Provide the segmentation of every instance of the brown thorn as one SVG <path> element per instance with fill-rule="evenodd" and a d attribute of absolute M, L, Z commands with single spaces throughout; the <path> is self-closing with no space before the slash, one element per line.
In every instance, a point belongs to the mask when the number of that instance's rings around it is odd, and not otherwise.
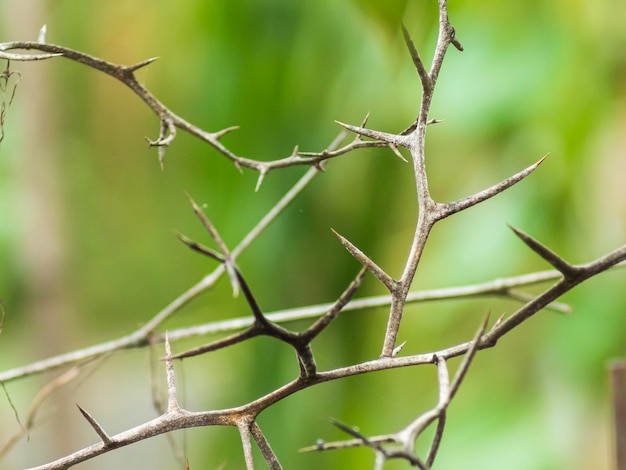
<path fill-rule="evenodd" d="M 347 239 L 331 228 L 331 230 L 340 241 L 345 248 L 366 268 L 391 291 L 394 289 L 395 281 L 381 268 L 372 260 Z"/>
<path fill-rule="evenodd" d="M 536 253 L 560 272 L 563 274 L 565 278 L 570 279 L 574 277 L 578 274 L 578 269 L 566 261 L 544 245 L 530 236 L 514 227 L 509 225 L 509 228 L 528 246 Z"/>
<path fill-rule="evenodd" d="M 432 80 L 424 65 L 424 64 L 412 40 L 408 31 L 404 25 L 402 25 L 402 30 L 404 39 L 420 79 L 424 92 L 428 93 L 432 88 Z"/>
<path fill-rule="evenodd" d="M 451 215 L 466 209 L 482 202 L 501 193 L 524 179 L 528 176 L 547 158 L 549 154 L 547 154 L 536 162 L 512 176 L 486 189 L 474 194 L 458 200 L 448 203 L 442 204 L 444 211 L 441 218 L 447 217 Z"/>
<path fill-rule="evenodd" d="M 137 70 L 150 64 L 159 59 L 159 57 L 154 57 L 147 59 L 136 64 L 129 66 L 125 67 L 126 71 L 131 73 L 136 71 Z"/>
<path fill-rule="evenodd" d="M 456 38 L 456 33 L 455 28 L 451 27 L 451 32 L 450 41 L 453 45 L 458 51 L 463 51 L 464 49 L 461 43 Z"/>

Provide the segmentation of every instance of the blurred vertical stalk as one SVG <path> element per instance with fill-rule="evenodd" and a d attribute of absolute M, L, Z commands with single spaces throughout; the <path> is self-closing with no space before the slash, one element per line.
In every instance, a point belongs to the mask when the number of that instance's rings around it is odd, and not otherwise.
<path fill-rule="evenodd" d="M 15 251 L 19 261 L 23 287 L 22 300 L 19 310 L 20 320 L 27 323 L 32 336 L 25 347 L 30 348 L 28 356 L 46 357 L 67 350 L 68 330 L 71 326 L 65 275 L 66 262 L 63 232 L 63 203 L 60 191 L 59 142 L 60 129 L 56 110 L 60 109 L 54 90 L 53 79 L 46 71 L 45 64 L 11 64 L 11 70 L 19 70 L 22 75 L 8 119 L 15 130 L 14 135 L 7 135 L 6 139 L 20 139 L 16 170 L 18 193 L 14 196 L 19 215 L 17 222 L 22 225 L 16 230 Z M 0 2 L 2 28 L 5 40 L 37 40 L 39 31 L 46 20 L 48 7 L 47 0 L 22 0 Z M 57 401 L 49 405 L 57 411 L 46 420 L 45 429 L 50 431 L 50 452 L 60 455 L 74 449 L 76 443 L 70 430 L 70 421 L 63 414 Z M 52 398 L 61 399 L 63 394 L 56 394 Z M 16 358 L 26 354 L 16 351 Z M 63 432 L 52 432 L 62 428 Z M 25 414 L 27 410 L 18 410 Z"/>
<path fill-rule="evenodd" d="M 614 360 L 609 366 L 610 379 L 612 392 L 612 401 L 613 405 L 612 409 L 614 428 L 614 462 L 616 470 L 626 470 L 626 360 Z"/>

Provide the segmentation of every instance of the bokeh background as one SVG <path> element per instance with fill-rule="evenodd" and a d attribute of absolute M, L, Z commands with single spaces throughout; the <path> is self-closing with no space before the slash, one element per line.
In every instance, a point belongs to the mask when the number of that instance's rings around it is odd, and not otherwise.
<path fill-rule="evenodd" d="M 214 150 L 181 132 L 167 152 L 164 172 L 143 137 L 156 138 L 159 122 L 134 94 L 109 77 L 64 59 L 10 64 L 22 74 L 0 146 L 0 296 L 7 313 L 0 338 L 0 371 L 118 337 L 138 327 L 215 267 L 213 262 L 191 252 L 174 238 L 173 229 L 210 244 L 187 204 L 186 191 L 202 204 L 228 244 L 233 247 L 305 170 L 300 168 L 271 173 L 257 193 L 253 171 L 240 172 Z M 477 2 L 450 0 L 450 16 L 465 51 L 450 50 L 441 73 L 431 116 L 446 121 L 428 130 L 427 163 L 433 196 L 441 201 L 458 198 L 502 180 L 550 152 L 550 158 L 526 181 L 496 198 L 441 223 L 433 230 L 413 290 L 466 284 L 548 268 L 505 227 L 511 223 L 542 241 L 573 262 L 587 262 L 623 244 L 626 236 L 626 3 L 603 0 Z M 161 59 L 137 73 L 141 81 L 177 114 L 209 131 L 239 125 L 224 141 L 238 155 L 264 160 L 288 156 L 296 144 L 304 151 L 322 151 L 339 132 L 335 120 L 357 124 L 371 111 L 370 127 L 397 133 L 412 123 L 419 103 L 420 86 L 396 23 L 402 17 L 426 61 L 430 59 L 437 31 L 436 1 L 252 0 L 246 2 L 150 0 L 87 2 L 76 0 L 1 0 L 0 41 L 34 40 L 45 22 L 49 41 L 128 65 L 156 55 Z M 624 274 L 616 271 L 591 280 L 562 299 L 574 308 L 570 316 L 544 312 L 505 337 L 496 348 L 479 354 L 450 411 L 437 469 L 610 469 L 611 425 L 607 362 L 626 353 Z M 336 228 L 396 277 L 401 272 L 416 218 L 413 170 L 387 150 L 362 150 L 335 160 L 238 261 L 265 311 L 332 301 L 359 269 L 328 229 Z M 261 414 L 260 424 L 286 468 L 370 468 L 374 456 L 366 449 L 303 455 L 296 450 L 317 441 L 345 437 L 325 420 L 329 415 L 373 435 L 397 430 L 437 401 L 435 367 L 423 367 L 354 378 L 306 390 Z M 79 402 L 113 434 L 155 417 L 150 393 L 163 382 L 149 373 L 161 352 L 129 351 L 111 356 L 43 404 L 40 424 L 2 459 L 1 468 L 22 468 L 49 461 L 98 440 L 73 405 Z M 258 339 L 222 352 L 185 361 L 178 371 L 184 405 L 193 411 L 239 405 L 284 384 L 298 373 L 294 354 L 274 341 Z M 514 310 L 516 303 L 488 299 L 410 306 L 400 333 L 407 354 L 429 351 L 469 339 L 488 310 L 497 315 Z M 381 310 L 343 316 L 316 343 L 321 368 L 330 368 L 378 356 L 387 315 Z M 243 468 L 243 459 L 236 430 L 210 427 L 173 434 L 194 469 Z M 88 461 L 79 468 L 183 468 L 163 436 Z M 187 306 L 164 329 L 247 315 L 243 298 L 233 300 L 226 280 Z M 15 409 L 23 420 L 37 391 L 60 372 L 4 384 Z M 5 394 L 0 401 L 0 443 L 20 429 Z M 381 286 L 369 278 L 358 295 L 383 294 Z M 174 344 L 179 351 L 208 338 Z"/>

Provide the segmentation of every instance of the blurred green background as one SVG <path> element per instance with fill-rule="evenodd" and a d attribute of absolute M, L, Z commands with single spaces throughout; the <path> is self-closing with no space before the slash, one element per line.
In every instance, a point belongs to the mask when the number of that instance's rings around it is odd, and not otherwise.
<path fill-rule="evenodd" d="M 11 63 L 23 75 L 5 124 L 6 137 L 0 145 L 0 296 L 7 313 L 0 339 L 0 371 L 118 337 L 135 329 L 214 268 L 214 262 L 191 252 L 174 238 L 173 229 L 209 244 L 183 193 L 200 202 L 232 248 L 305 170 L 298 168 L 271 173 L 255 194 L 256 173 L 238 171 L 220 154 L 181 132 L 167 152 L 164 172 L 143 137 L 156 138 L 159 121 L 137 98 L 114 79 L 63 59 L 39 63 Z M 573 262 L 587 262 L 623 244 L 626 237 L 626 3 L 605 1 L 450 1 L 450 17 L 465 51 L 450 50 L 440 76 L 431 116 L 446 121 L 428 130 L 427 163 L 433 196 L 440 202 L 459 198 L 502 180 L 550 152 L 550 158 L 526 181 L 496 198 L 441 223 L 433 230 L 413 290 L 474 283 L 548 268 L 505 227 L 511 223 L 542 241 Z M 430 60 L 437 31 L 436 1 L 296 1 L 274 0 L 179 2 L 173 0 L 86 2 L 78 0 L 1 0 L 0 41 L 33 40 L 45 22 L 49 41 L 127 65 L 158 55 L 161 59 L 137 73 L 142 83 L 177 114 L 211 132 L 236 124 L 242 128 L 223 140 L 238 155 L 264 160 L 286 157 L 296 144 L 303 151 L 322 151 L 340 131 L 334 120 L 358 124 L 371 111 L 370 127 L 397 133 L 413 122 L 419 103 L 419 83 L 396 23 L 402 17 L 425 60 Z M 616 271 L 590 281 L 562 299 L 575 309 L 570 317 L 544 312 L 478 356 L 449 412 L 448 425 L 436 467 L 524 470 L 610 468 L 611 441 L 607 362 L 626 353 L 624 274 Z M 413 170 L 387 150 L 367 149 L 336 159 L 238 261 L 261 306 L 267 311 L 330 301 L 343 290 L 359 268 L 328 229 L 337 229 L 396 277 L 401 272 L 416 218 Z M 366 435 L 396 431 L 435 403 L 437 394 L 435 367 L 424 367 L 353 378 L 304 391 L 261 414 L 260 424 L 286 469 L 370 468 L 374 457 L 365 449 L 302 455 L 296 450 L 317 441 L 345 437 L 324 419 L 329 416 L 359 427 Z M 56 393 L 42 410 L 42 423 L 4 458 L 1 468 L 23 468 L 48 461 L 98 440 L 73 405 L 83 405 L 112 434 L 156 416 L 151 401 L 151 363 L 158 365 L 159 350 L 151 357 L 144 351 L 124 352 L 109 358 L 85 377 Z M 185 406 L 194 411 L 240 405 L 291 380 L 298 371 L 292 352 L 274 341 L 258 339 L 228 350 L 185 361 L 178 371 Z M 487 310 L 496 315 L 515 310 L 516 303 L 489 299 L 410 306 L 399 336 L 406 354 L 426 352 L 469 339 Z M 387 314 L 382 310 L 342 316 L 315 344 L 320 367 L 327 368 L 375 358 L 380 350 Z M 174 434 L 194 469 L 243 468 L 243 459 L 236 430 L 211 427 Z M 79 468 L 183 468 L 161 436 L 87 462 Z M 244 299 L 233 299 L 224 279 L 215 290 L 193 301 L 166 328 L 247 315 Z M 5 384 L 22 419 L 39 388 L 57 373 Z M 5 398 L 0 406 L 0 444 L 20 429 Z M 385 293 L 369 277 L 358 295 Z M 174 344 L 179 351 L 205 339 Z"/>

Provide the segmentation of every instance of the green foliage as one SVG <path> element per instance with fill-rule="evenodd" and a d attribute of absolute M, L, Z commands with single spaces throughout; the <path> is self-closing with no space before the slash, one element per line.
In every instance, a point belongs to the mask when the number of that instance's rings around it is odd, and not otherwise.
<path fill-rule="evenodd" d="M 172 228 L 199 240 L 206 240 L 185 199 L 185 190 L 203 205 L 231 248 L 304 170 L 271 173 L 255 194 L 256 174 L 237 171 L 224 157 L 182 133 L 166 152 L 165 171 L 159 169 L 155 153 L 142 138 L 157 136 L 158 122 L 135 97 L 109 78 L 61 60 L 53 64 L 20 64 L 24 76 L 8 119 L 8 133 L 0 148 L 0 296 L 8 312 L 0 342 L 0 363 L 4 368 L 116 337 L 140 325 L 215 266 L 177 243 Z M 450 201 L 492 184 L 551 152 L 550 158 L 521 186 L 436 228 L 413 289 L 454 285 L 547 268 L 507 231 L 506 222 L 521 227 L 575 263 L 586 261 L 625 242 L 626 220 L 623 186 L 625 125 L 624 6 L 618 2 L 506 2 L 450 1 L 450 15 L 465 52 L 452 51 L 444 63 L 431 117 L 445 119 L 428 133 L 427 164 L 434 197 Z M 176 113 L 208 130 L 242 126 L 223 141 L 238 154 L 262 160 L 288 156 L 295 145 L 312 152 L 326 147 L 339 130 L 333 119 L 358 124 L 369 110 L 371 127 L 399 131 L 414 120 L 420 94 L 419 83 L 397 29 L 402 20 L 408 25 L 426 62 L 431 60 L 436 8 L 423 1 L 211 1 L 182 6 L 174 1 L 94 2 L 54 1 L 37 21 L 48 23 L 48 40 L 124 64 L 161 56 L 140 75 L 148 88 Z M 624 274 L 610 274 L 569 296 L 575 314 L 567 318 L 546 312 L 502 341 L 496 349 L 481 354 L 452 407 L 439 468 L 454 468 L 473 460 L 486 469 L 509 468 L 524 455 L 524 469 L 589 468 L 608 452 L 608 441 L 584 443 L 585 435 L 604 433 L 610 423 L 590 416 L 605 416 L 604 362 L 624 351 L 623 294 L 618 285 Z M 239 261 L 264 310 L 330 301 L 342 290 L 358 268 L 328 229 L 335 227 L 396 276 L 408 247 L 416 216 L 411 168 L 384 150 L 366 150 L 335 161 Z M 329 415 L 373 433 L 397 429 L 435 402 L 435 368 L 356 379 L 311 390 L 272 409 L 260 422 L 286 468 L 367 468 L 373 457 L 363 450 L 321 455 L 298 455 L 298 447 L 341 437 L 323 418 Z M 198 358 L 186 363 L 183 381 L 188 398 L 196 407 L 235 406 L 289 380 L 296 366 L 284 349 L 260 340 L 213 359 Z M 61 223 L 61 286 L 67 308 L 45 335 L 34 337 L 31 328 L 43 315 L 29 310 L 34 293 L 24 255 L 34 237 L 44 244 L 47 232 L 33 234 L 32 180 L 24 178 L 40 159 L 53 161 L 58 202 L 47 207 Z M 510 312 L 516 305 L 484 301 L 459 304 L 430 304 L 411 309 L 402 333 L 411 354 L 471 336 L 485 311 Z M 334 366 L 378 355 L 386 314 L 379 311 L 346 316 L 320 339 L 323 363 Z M 237 467 L 243 464 L 237 435 L 232 430 L 212 429 L 198 438 L 189 430 L 191 468 Z M 189 324 L 248 315 L 244 302 L 232 299 L 226 283 L 188 306 L 171 325 Z M 104 395 L 105 385 L 79 388 L 69 401 L 98 405 L 122 429 L 143 419 Z M 107 465 L 168 466 L 169 450 L 156 440 L 107 459 Z M 38 147 L 29 112 L 33 97 L 46 96 L 46 148 Z M 34 38 L 38 25 L 19 26 L 8 7 L 0 28 L 1 41 Z M 49 458 L 32 440 L 13 459 L 17 468 Z M 147 371 L 141 393 L 127 389 L 141 413 L 150 416 Z M 2 404 L 0 440 L 14 423 Z M 381 294 L 382 288 L 369 279 L 359 294 Z M 124 378 L 145 367 L 143 358 L 134 357 Z M 77 419 L 69 428 L 85 429 L 75 410 L 60 408 Z M 35 74 L 44 77 L 38 95 L 32 89 Z M 572 409 L 584 410 L 568 421 L 562 416 Z M 85 444 L 80 436 L 67 442 Z"/>

